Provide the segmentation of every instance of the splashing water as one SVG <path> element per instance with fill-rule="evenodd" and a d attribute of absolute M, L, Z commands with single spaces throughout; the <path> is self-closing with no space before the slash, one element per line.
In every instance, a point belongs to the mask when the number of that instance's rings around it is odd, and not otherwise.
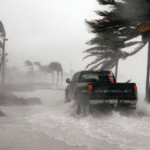
<path fill-rule="evenodd" d="M 150 144 L 150 106 L 143 102 L 143 97 L 144 96 L 140 95 L 137 107 L 137 109 L 133 111 L 120 111 L 122 112 L 114 111 L 107 111 L 94 109 L 94 113 L 86 117 L 82 117 L 82 115 L 76 115 L 76 106 L 73 100 L 70 103 L 64 104 L 64 91 L 60 90 L 41 90 L 31 93 L 23 93 L 27 96 L 36 96 L 40 98 L 45 105 L 40 108 L 37 113 L 27 118 L 28 122 L 32 123 L 33 130 L 44 132 L 51 137 L 57 139 L 55 140 L 63 141 L 67 144 L 73 146 L 87 146 L 87 150 L 101 150 L 105 149 L 110 150 L 108 149 L 114 150 L 112 149 L 118 150 L 122 149 L 141 150 L 149 150 Z"/>

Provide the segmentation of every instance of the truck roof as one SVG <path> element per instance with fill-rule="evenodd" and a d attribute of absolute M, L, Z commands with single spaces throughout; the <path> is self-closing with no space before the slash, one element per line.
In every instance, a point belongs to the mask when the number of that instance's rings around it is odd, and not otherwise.
<path fill-rule="evenodd" d="M 89 70 L 85 70 L 83 71 L 79 71 L 79 73 L 86 72 L 90 72 L 91 73 L 95 72 L 104 73 L 111 73 L 111 71 L 105 71 L 107 70 L 102 71 L 98 71 L 94 70 L 95 71 Z"/>

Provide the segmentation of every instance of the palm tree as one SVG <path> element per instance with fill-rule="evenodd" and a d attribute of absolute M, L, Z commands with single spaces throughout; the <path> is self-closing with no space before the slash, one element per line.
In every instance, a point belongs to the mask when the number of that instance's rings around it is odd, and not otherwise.
<path fill-rule="evenodd" d="M 36 66 L 40 69 L 39 70 L 41 75 L 41 81 L 42 79 L 42 66 L 40 62 L 38 61 L 37 61 L 32 64 Z"/>
<path fill-rule="evenodd" d="M 43 74 L 44 72 L 45 78 L 46 79 L 47 78 L 47 74 L 50 73 L 52 76 L 52 80 L 53 78 L 53 73 L 51 69 L 50 70 L 49 65 L 42 65 L 41 67 Z"/>
<path fill-rule="evenodd" d="M 62 65 L 58 62 L 51 62 L 49 65 L 49 69 L 52 70 L 53 74 L 53 83 L 54 81 L 54 74 L 55 70 L 57 73 L 57 84 L 58 86 L 59 74 L 60 72 L 61 74 L 61 85 L 62 87 L 63 74 L 63 70 Z"/>
<path fill-rule="evenodd" d="M 34 72 L 33 63 L 31 61 L 27 60 L 24 62 L 25 66 L 27 66 L 29 70 L 29 73 L 31 73 L 32 79 L 33 82 L 33 76 Z"/>
<path fill-rule="evenodd" d="M 89 22 L 89 25 L 95 29 L 91 31 L 94 33 L 96 33 L 98 34 L 106 32 L 110 30 L 114 30 L 118 34 L 122 36 L 127 36 L 127 40 L 137 37 L 141 35 L 142 37 L 142 41 L 135 50 L 134 49 L 131 53 L 125 54 L 127 55 L 123 57 L 125 58 L 129 56 L 131 56 L 135 54 L 139 51 L 149 42 L 150 27 L 150 20 L 149 22 L 150 14 L 150 1 L 146 0 L 124 0 L 124 2 L 117 2 L 113 3 L 114 8 L 113 12 L 107 13 L 109 12 L 102 12 L 104 15 L 105 16 L 103 20 L 97 20 L 94 22 Z M 150 60 L 150 48 L 149 46 L 148 53 L 147 73 L 146 84 L 146 95 L 145 100 L 148 102 L 150 102 L 149 95 L 149 80 Z M 106 0 L 97 0 L 100 4 L 107 5 L 109 2 Z M 106 18 L 106 22 L 105 20 Z"/>
<path fill-rule="evenodd" d="M 0 64 L 0 72 L 1 74 L 1 70 L 3 61 L 3 58 L 4 54 L 3 56 L 1 52 L 0 57 L 1 57 Z M 1 41 L 0 42 L 0 48 L 3 48 L 3 45 Z"/>
<path fill-rule="evenodd" d="M 51 73 L 49 74 L 53 75 L 52 72 L 52 71 L 49 67 L 48 65 L 41 65 L 41 63 L 37 61 L 33 63 L 35 64 L 34 65 L 38 66 L 39 70 L 41 74 L 41 79 L 42 77 L 43 72 L 45 76 L 45 80 L 46 78 L 48 73 Z"/>
<path fill-rule="evenodd" d="M 101 70 L 105 69 L 109 70 L 116 66 L 115 76 L 117 81 L 118 63 L 120 58 L 124 59 L 126 58 L 128 54 L 125 52 L 120 50 L 123 48 L 139 43 L 140 42 L 135 42 L 125 43 L 128 39 L 132 37 L 130 34 L 126 35 L 126 36 L 120 33 L 120 28 L 117 30 L 112 29 L 114 28 L 110 28 L 104 32 L 99 32 L 99 30 L 95 27 L 97 27 L 97 23 L 100 22 L 104 24 L 103 26 L 109 22 L 109 18 L 106 16 L 110 13 L 108 12 L 106 12 L 96 11 L 97 14 L 102 17 L 103 16 L 104 18 L 99 20 L 89 21 L 86 20 L 87 25 L 92 29 L 89 31 L 97 35 L 94 38 L 85 44 L 93 45 L 97 45 L 96 46 L 86 50 L 83 52 L 89 53 L 89 55 L 85 57 L 84 58 L 84 59 L 88 57 L 95 56 L 96 56 L 96 59 L 85 67 L 87 68 L 92 65 L 94 66 L 89 69 L 91 70 L 96 69 Z M 108 4 L 115 4 L 114 1 L 109 1 L 111 2 L 106 1 L 105 5 Z"/>

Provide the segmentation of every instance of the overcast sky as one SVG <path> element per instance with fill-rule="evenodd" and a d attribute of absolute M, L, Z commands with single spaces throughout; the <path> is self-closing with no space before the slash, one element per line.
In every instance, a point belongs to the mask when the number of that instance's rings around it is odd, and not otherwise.
<path fill-rule="evenodd" d="M 3 0 L 1 3 L 1 7 L 0 12 L 1 16 L 0 20 L 3 22 L 7 36 L 8 40 L 6 43 L 6 50 L 9 54 L 9 65 L 16 65 L 21 67 L 26 59 L 33 61 L 40 61 L 42 65 L 48 64 L 53 61 L 57 61 L 61 63 L 65 71 L 69 73 L 70 63 L 72 63 L 72 67 L 75 71 L 83 69 L 87 63 L 87 61 L 82 61 L 83 56 L 82 52 L 90 47 L 84 43 L 91 39 L 94 35 L 87 31 L 88 28 L 85 23 L 85 18 L 90 20 L 98 17 L 93 11 L 100 8 L 96 0 L 78 0 L 74 1 L 70 0 L 11 0 Z"/>
<path fill-rule="evenodd" d="M 93 10 L 100 10 L 104 9 L 98 4 L 96 0 L 75 0 L 77 1 L 69 0 L 1 0 L 0 16 L 0 20 L 3 22 L 8 40 L 6 43 L 6 52 L 10 55 L 8 56 L 9 62 L 9 66 L 15 65 L 19 67 L 24 71 L 25 67 L 23 67 L 25 60 L 39 61 L 44 65 L 48 64 L 53 61 L 57 61 L 61 63 L 63 68 L 65 72 L 69 72 L 70 64 L 72 62 L 72 69 L 76 71 L 83 70 L 88 63 L 93 59 L 82 60 L 85 55 L 82 52 L 90 47 L 84 43 L 88 41 L 95 35 L 88 32 L 88 28 L 85 23 L 85 19 L 90 20 L 94 19 L 99 18 Z M 138 79 L 139 80 L 143 79 L 145 84 L 146 71 L 147 55 L 147 49 L 146 46 L 143 50 L 134 56 L 129 58 L 125 61 L 121 60 L 119 63 L 119 80 L 121 80 L 122 76 L 125 76 L 124 80 L 127 80 L 131 78 L 136 81 L 135 77 L 139 76 Z"/>

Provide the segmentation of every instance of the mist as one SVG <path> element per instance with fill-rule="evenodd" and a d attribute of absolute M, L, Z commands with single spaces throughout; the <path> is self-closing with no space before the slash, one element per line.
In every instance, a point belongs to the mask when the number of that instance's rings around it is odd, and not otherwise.
<path fill-rule="evenodd" d="M 72 98 L 71 102 L 65 103 L 65 89 L 67 85 L 66 80 L 68 78 L 72 79 L 72 76 L 78 71 L 85 70 L 85 67 L 95 59 L 93 57 L 82 60 L 87 55 L 82 52 L 90 47 L 85 43 L 95 36 L 88 32 L 88 27 L 85 23 L 85 19 L 90 20 L 99 19 L 99 16 L 93 11 L 106 9 L 98 5 L 97 1 L 89 0 L 76 1 L 64 0 L 6 0 L 1 2 L 1 7 L 0 12 L 1 16 L 0 20 L 3 22 L 8 40 L 5 44 L 5 50 L 8 54 L 6 57 L 4 83 L 1 87 L 2 75 L 0 75 L 0 122 L 1 126 L 0 131 L 0 141 L 1 139 L 0 149 L 25 150 L 31 149 L 48 150 L 46 149 L 59 150 L 65 149 L 76 150 L 89 150 L 110 149 L 115 150 L 126 149 L 133 150 L 142 149 L 149 150 L 150 140 L 149 142 L 150 132 L 149 128 L 150 112 L 150 106 L 144 101 L 146 88 L 146 75 L 147 63 L 148 45 L 134 55 L 124 60 L 120 59 L 118 65 L 118 72 L 117 83 L 123 83 L 131 79 L 130 83 L 136 83 L 137 87 L 138 98 L 137 109 L 133 111 L 131 110 L 123 110 L 119 111 L 93 107 L 93 114 L 86 116 L 76 114 L 77 107 L 75 102 Z M 40 68 L 33 63 L 40 62 L 41 66 L 47 66 L 52 62 L 59 62 L 63 70 L 63 76 L 59 73 L 58 86 L 57 83 L 57 73 L 55 70 L 54 81 L 51 73 L 41 72 Z M 133 51 L 134 46 L 123 50 L 127 52 Z M 29 61 L 33 64 L 30 66 L 25 65 L 25 61 Z M 141 40 L 141 37 L 137 37 L 134 41 Z M 115 67 L 111 69 L 115 75 Z M 2 48 L 0 48 L 0 53 L 2 52 Z M 63 78 L 61 86 L 61 77 Z"/>

